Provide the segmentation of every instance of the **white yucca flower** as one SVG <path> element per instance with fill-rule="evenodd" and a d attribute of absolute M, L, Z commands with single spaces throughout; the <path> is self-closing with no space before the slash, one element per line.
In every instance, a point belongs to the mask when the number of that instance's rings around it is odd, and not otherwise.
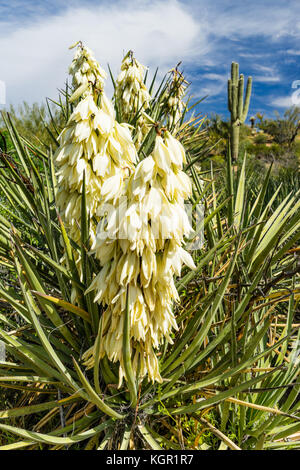
<path fill-rule="evenodd" d="M 116 80 L 115 98 L 122 111 L 122 117 L 127 123 L 131 120 L 139 113 L 136 123 L 136 137 L 135 142 L 137 149 L 149 131 L 149 127 L 142 113 L 144 111 L 149 107 L 151 98 L 147 88 L 144 83 L 144 76 L 146 67 L 138 62 L 133 56 L 132 51 L 129 51 L 124 58 L 122 62 L 121 71 Z"/>
<path fill-rule="evenodd" d="M 94 86 L 94 90 L 102 90 L 104 85 L 104 81 L 107 77 L 106 73 L 100 66 L 94 57 L 93 53 L 88 47 L 84 46 L 79 42 L 79 47 L 75 50 L 74 58 L 69 68 L 69 72 L 72 77 L 72 84 L 76 92 L 79 88 L 79 92 L 85 88 L 87 90 L 81 94 L 88 95 L 90 92 L 90 85 Z"/>
<path fill-rule="evenodd" d="M 180 275 L 181 268 L 184 263 L 194 270 L 195 266 L 191 257 L 182 247 L 184 237 L 193 232 L 184 207 L 184 201 L 191 193 L 191 180 L 181 169 L 185 160 L 185 151 L 179 141 L 166 132 L 163 137 L 157 136 L 152 154 L 139 163 L 127 186 L 126 196 L 114 204 L 105 227 L 99 225 L 93 250 L 103 267 L 87 291 L 96 290 L 95 300 L 105 307 L 102 324 L 101 358 L 106 354 L 111 361 L 120 363 L 119 386 L 124 375 L 122 344 L 127 291 L 131 326 L 130 332 L 133 367 L 135 374 L 142 378 L 147 375 L 149 380 L 161 382 L 157 357 L 155 351 L 165 339 L 171 343 L 171 332 L 178 328 L 172 309 L 173 300 L 178 302 L 179 298 L 174 282 L 174 275 Z M 87 366 L 93 366 L 93 348 L 85 356 Z"/>
<path fill-rule="evenodd" d="M 168 117 L 169 121 L 170 128 L 173 128 L 175 130 L 179 128 L 182 115 L 186 106 L 185 102 L 183 101 L 188 83 L 185 79 L 181 72 L 176 68 L 172 69 L 171 72 L 173 75 L 172 80 L 168 88 L 168 94 L 167 99 L 165 105 L 165 111 Z"/>
<path fill-rule="evenodd" d="M 73 79 L 75 90 L 71 98 L 77 104 L 66 126 L 59 137 L 60 145 L 55 155 L 55 163 L 57 171 L 58 180 L 57 203 L 70 235 L 76 242 L 80 241 L 81 200 L 83 181 L 85 176 L 87 209 L 91 220 L 96 215 L 97 209 L 101 202 L 101 192 L 104 185 L 110 178 L 114 178 L 114 192 L 116 197 L 122 193 L 124 181 L 133 169 L 136 158 L 136 152 L 129 129 L 127 124 L 119 124 L 115 119 L 115 113 L 112 103 L 106 96 L 103 90 L 106 74 L 96 61 L 91 51 L 80 43 L 70 69 Z M 91 241 L 94 241 L 96 228 L 91 222 L 90 234 Z"/>

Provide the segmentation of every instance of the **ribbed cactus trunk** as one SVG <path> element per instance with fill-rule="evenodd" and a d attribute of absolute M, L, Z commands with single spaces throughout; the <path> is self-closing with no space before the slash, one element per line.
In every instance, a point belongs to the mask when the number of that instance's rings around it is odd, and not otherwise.
<path fill-rule="evenodd" d="M 240 129 L 240 125 L 235 123 L 234 122 L 231 126 L 231 131 L 230 135 L 231 143 L 231 157 L 233 162 L 236 162 L 238 158 L 239 152 L 239 141 Z"/>
<path fill-rule="evenodd" d="M 236 63 L 232 63 L 231 70 L 231 77 L 228 81 L 228 108 L 231 114 L 231 127 L 230 131 L 231 157 L 232 161 L 237 161 L 239 153 L 239 143 L 240 125 L 245 122 L 248 112 L 252 86 L 252 77 L 248 77 L 245 99 L 244 101 L 244 76 L 239 74 L 239 65 Z"/>

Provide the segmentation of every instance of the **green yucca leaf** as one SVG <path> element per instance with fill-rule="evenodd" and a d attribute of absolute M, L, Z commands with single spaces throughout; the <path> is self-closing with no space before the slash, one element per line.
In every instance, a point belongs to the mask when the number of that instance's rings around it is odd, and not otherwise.
<path fill-rule="evenodd" d="M 203 341 L 207 334 L 219 307 L 221 300 L 222 302 L 223 295 L 227 287 L 236 262 L 237 256 L 237 249 L 236 249 L 231 263 L 228 269 L 225 277 L 217 291 L 215 295 L 215 299 L 211 307 L 211 309 L 200 330 L 191 344 L 182 354 L 178 359 L 173 362 L 169 366 L 165 371 L 165 373 L 174 369 L 178 366 L 183 362 L 197 350 Z"/>
<path fill-rule="evenodd" d="M 251 240 L 253 237 L 252 244 L 251 242 L 248 250 L 246 249 L 245 261 L 250 262 L 251 258 L 252 258 L 261 237 L 261 234 L 264 227 L 267 216 L 271 207 L 279 192 L 280 188 L 278 188 L 273 196 L 269 201 L 260 217 L 260 219 L 258 219 L 258 223 L 253 227 L 255 230 L 251 232 Z"/>
<path fill-rule="evenodd" d="M 31 363 L 32 370 L 36 372 L 39 376 L 44 374 L 49 377 L 56 378 L 61 382 L 62 378 L 58 372 L 46 362 L 40 359 L 39 355 L 34 352 L 32 346 L 30 349 L 21 339 L 17 340 L 13 335 L 9 335 L 2 330 L 0 330 L 0 335 L 6 346 L 9 351 L 14 353 L 12 354 L 17 357 L 22 357 L 25 359 L 25 363 Z"/>
<path fill-rule="evenodd" d="M 224 235 L 224 236 L 217 242 L 215 246 L 211 248 L 208 252 L 201 260 L 197 265 L 197 267 L 195 271 L 191 271 L 181 278 L 177 285 L 178 292 L 182 292 L 180 291 L 186 286 L 188 282 L 191 282 L 194 277 L 199 273 L 203 267 L 203 266 L 207 265 L 210 260 L 215 257 L 214 256 L 218 249 L 222 252 L 225 248 L 227 242 L 225 234 Z"/>
<path fill-rule="evenodd" d="M 0 373 L 0 382 L 24 382 L 31 383 L 31 382 L 35 383 L 39 383 L 54 384 L 59 386 L 60 384 L 59 382 L 52 380 L 46 377 L 34 376 L 18 375 L 14 375 L 2 376 Z M 3 364 L 1 361 L 1 366 L 2 368 Z M 13 368 L 17 368 L 15 364 Z"/>
<path fill-rule="evenodd" d="M 141 425 L 139 425 L 138 428 L 142 436 L 146 442 L 147 442 L 151 449 L 156 450 L 161 450 L 161 448 L 159 444 L 156 441 L 151 434 L 150 430 L 145 426 Z"/>
<path fill-rule="evenodd" d="M 20 279 L 21 287 L 23 291 L 24 299 L 34 327 L 47 354 L 54 367 L 56 367 L 59 371 L 62 379 L 75 390 L 79 392 L 79 387 L 73 379 L 71 375 L 54 350 L 43 329 L 40 324 L 40 323 L 36 314 L 37 307 L 33 300 L 32 296 L 30 294 L 23 283 L 21 277 Z"/>
<path fill-rule="evenodd" d="M 152 81 L 149 88 L 149 93 L 151 96 L 153 89 L 156 79 L 158 71 L 158 67 L 157 67 L 153 76 Z"/>
<path fill-rule="evenodd" d="M 27 156 L 21 141 L 21 139 L 8 113 L 1 112 L 2 116 L 2 117 L 5 123 L 11 139 L 17 152 L 17 154 L 22 164 L 22 165 L 28 179 L 30 176 L 30 171 L 27 165 Z"/>
<path fill-rule="evenodd" d="M 37 212 L 36 204 L 34 198 L 32 194 L 32 184 L 25 178 L 19 175 L 17 168 L 14 163 L 10 163 L 5 157 L 4 162 L 11 176 L 14 185 L 12 186 L 11 182 L 5 189 L 3 183 L 1 184 L 3 192 L 7 193 L 17 201 L 19 206 L 29 209 L 30 212 Z M 19 185 L 19 194 L 14 192 L 15 182 Z"/>
<path fill-rule="evenodd" d="M 116 88 L 116 85 L 111 69 L 109 64 L 107 64 L 109 72 L 110 77 L 115 91 Z"/>
<path fill-rule="evenodd" d="M 78 307 L 77 306 L 63 300 L 40 292 L 34 291 L 32 291 L 32 293 L 64 309 L 65 310 L 75 314 L 82 318 L 86 321 L 90 323 L 91 323 L 91 320 L 88 312 Z"/>
<path fill-rule="evenodd" d="M 270 179 L 271 171 L 273 166 L 272 162 L 269 167 L 266 175 L 264 179 L 263 184 L 255 201 L 253 205 L 252 206 L 249 217 L 253 216 L 252 217 L 256 220 L 258 220 L 261 214 L 266 193 Z"/>
<path fill-rule="evenodd" d="M 39 413 L 42 411 L 57 408 L 62 405 L 59 400 L 55 400 L 50 402 L 42 403 L 36 405 L 26 406 L 19 408 L 12 409 L 1 411 L 0 412 L 0 419 L 16 417 L 24 416 L 35 413 Z M 77 398 L 72 398 L 65 402 L 63 403 L 65 404 L 74 403 L 79 399 Z"/>
<path fill-rule="evenodd" d="M 71 445 L 77 442 L 85 440 L 103 431 L 107 427 L 111 424 L 111 420 L 108 421 L 101 424 L 82 433 L 76 434 L 69 437 L 60 437 L 52 436 L 49 434 L 44 434 L 31 431 L 0 423 L 0 429 L 10 432 L 19 436 L 23 438 L 32 440 L 32 441 L 44 444 L 54 444 Z"/>
<path fill-rule="evenodd" d="M 94 348 L 94 365 L 93 369 L 94 377 L 94 383 L 95 389 L 99 396 L 100 394 L 101 396 L 100 382 L 99 378 L 100 360 L 100 347 L 102 336 L 103 331 L 102 328 L 102 317 L 99 322 L 97 337 L 96 338 Z"/>
<path fill-rule="evenodd" d="M 88 396 L 90 401 L 96 405 L 101 411 L 107 415 L 117 419 L 122 419 L 125 417 L 124 416 L 114 410 L 104 403 L 102 399 L 99 397 L 82 372 L 79 366 L 75 360 L 73 357 L 73 359 L 74 365 L 79 378 L 82 384 L 82 385 Z"/>
<path fill-rule="evenodd" d="M 131 431 L 130 427 L 126 426 L 121 443 L 120 448 L 120 450 L 127 450 L 129 445 L 131 433 Z"/>
<path fill-rule="evenodd" d="M 203 400 L 193 405 L 189 405 L 182 407 L 174 408 L 169 409 L 170 413 L 174 414 L 191 413 L 207 408 L 223 400 L 228 397 L 230 397 L 241 391 L 246 390 L 257 383 L 260 382 L 272 372 L 268 372 L 246 382 L 233 387 L 228 390 L 221 392 L 210 398 Z"/>
<path fill-rule="evenodd" d="M 245 155 L 242 166 L 239 178 L 238 186 L 236 195 L 234 211 L 234 225 L 237 232 L 239 231 L 244 206 L 245 192 L 245 173 L 246 159 L 246 155 Z"/>
<path fill-rule="evenodd" d="M 39 277 L 37 272 L 26 256 L 19 243 L 18 240 L 15 240 L 15 245 L 18 256 L 23 269 L 25 270 L 27 280 L 32 290 L 46 294 Z M 61 333 L 72 346 L 76 349 L 78 348 L 77 342 L 69 330 L 64 324 L 59 315 L 56 309 L 50 303 L 45 301 L 42 297 L 39 297 L 39 303 L 46 313 L 48 317 L 54 325 Z"/>

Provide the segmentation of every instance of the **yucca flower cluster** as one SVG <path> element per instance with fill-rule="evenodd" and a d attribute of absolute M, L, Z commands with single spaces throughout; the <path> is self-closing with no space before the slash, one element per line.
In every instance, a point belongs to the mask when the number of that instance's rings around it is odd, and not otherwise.
<path fill-rule="evenodd" d="M 180 127 L 180 121 L 184 110 L 186 105 L 183 99 L 185 95 L 188 83 L 185 79 L 181 72 L 176 68 L 172 69 L 171 72 L 173 75 L 172 80 L 169 86 L 165 108 L 165 112 L 168 118 L 170 128 L 177 129 Z"/>
<path fill-rule="evenodd" d="M 73 102 L 77 96 L 77 98 L 81 97 L 85 97 L 93 91 L 96 99 L 98 93 L 103 90 L 104 82 L 107 77 L 106 73 L 100 66 L 94 57 L 93 52 L 87 47 L 80 42 L 70 47 L 72 48 L 78 46 L 75 52 L 73 60 L 69 68 L 69 72 L 72 77 L 72 84 L 74 89 Z"/>
<path fill-rule="evenodd" d="M 106 75 L 94 58 L 92 53 L 80 43 L 70 69 L 73 79 L 74 92 L 70 100 L 75 103 L 75 108 L 59 138 L 60 146 L 55 156 L 58 179 L 57 203 L 72 239 L 80 242 L 80 225 L 83 184 L 85 179 L 86 203 L 91 222 L 90 231 L 91 250 L 100 262 L 102 268 L 86 292 L 95 290 L 95 302 L 101 303 L 104 308 L 100 355 L 120 364 L 119 385 L 125 376 L 122 348 L 126 300 L 129 308 L 131 322 L 130 341 L 134 373 L 142 378 L 146 376 L 153 381 L 161 381 L 156 351 L 165 339 L 172 343 L 171 334 L 177 327 L 171 304 L 179 300 L 173 277 L 179 275 L 183 262 L 193 269 L 193 260 L 182 247 L 184 238 L 192 231 L 184 206 L 184 201 L 191 194 L 191 183 L 189 177 L 181 170 L 186 157 L 182 145 L 166 131 L 157 135 L 153 152 L 136 166 L 137 152 L 132 140 L 128 124 L 121 124 L 116 121 L 113 107 L 103 91 Z M 129 54 L 124 58 L 116 92 L 121 93 L 127 119 L 133 107 L 142 102 L 144 107 L 148 106 L 150 97 L 143 83 L 144 68 Z M 87 368 L 93 365 L 94 348 L 90 348 L 83 356 Z M 143 134 L 143 124 L 141 120 L 136 123 L 138 131 Z"/>
<path fill-rule="evenodd" d="M 192 258 L 182 247 L 184 237 L 189 235 L 192 230 L 184 206 L 184 201 L 191 193 L 191 180 L 181 169 L 186 160 L 184 147 L 166 131 L 163 136 L 157 135 L 153 153 L 138 164 L 128 183 L 126 193 L 112 208 L 106 227 L 99 225 L 93 250 L 102 265 L 102 269 L 93 281 L 88 291 L 95 290 L 95 300 L 105 306 L 102 323 L 101 358 L 106 354 L 111 361 L 120 363 L 119 380 L 120 386 L 125 375 L 123 364 L 122 344 L 127 294 L 130 318 L 130 332 L 133 370 L 141 379 L 148 374 L 148 380 L 161 382 L 158 360 L 155 351 L 165 339 L 172 344 L 171 332 L 178 328 L 172 308 L 173 301 L 178 301 L 179 297 L 174 282 L 174 275 L 180 275 L 182 264 L 195 268 Z M 90 349 L 85 356 L 87 366 L 93 366 L 93 350 Z M 106 203 L 113 202 L 114 195 L 108 193 L 105 198 Z"/>
<path fill-rule="evenodd" d="M 80 43 L 70 69 L 73 79 L 74 92 L 70 100 L 77 104 L 66 126 L 59 137 L 60 146 L 55 155 L 55 162 L 57 170 L 58 180 L 57 203 L 72 239 L 77 242 L 80 240 L 81 197 L 84 177 L 85 179 L 87 208 L 91 221 L 96 214 L 101 198 L 101 190 L 109 178 L 113 178 L 116 196 L 121 193 L 124 179 L 128 176 L 133 169 L 137 157 L 129 129 L 127 124 L 119 124 L 115 119 L 115 112 L 112 104 L 103 91 L 106 75 L 95 59 L 91 51 Z M 91 222 L 90 231 L 91 242 L 95 237 L 96 225 Z"/>
<path fill-rule="evenodd" d="M 129 122 L 137 116 L 135 124 L 136 131 L 135 144 L 137 148 L 138 148 L 149 131 L 149 126 L 142 112 L 148 109 L 150 103 L 151 97 L 145 84 L 144 83 L 144 78 L 146 67 L 138 62 L 133 56 L 133 52 L 129 51 L 123 59 L 121 67 L 121 71 L 116 80 L 115 99 L 118 104 L 121 108 L 122 114 L 122 118 L 127 122 Z"/>

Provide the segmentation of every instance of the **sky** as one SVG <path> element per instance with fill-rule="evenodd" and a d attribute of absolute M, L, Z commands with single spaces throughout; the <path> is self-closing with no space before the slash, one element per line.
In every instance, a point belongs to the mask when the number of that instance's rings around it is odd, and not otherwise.
<path fill-rule="evenodd" d="M 25 100 L 31 103 L 42 102 L 46 97 L 57 98 L 57 89 L 64 86 L 74 51 L 68 49 L 70 45 L 79 40 L 92 49 L 97 59 L 104 68 L 110 63 L 113 74 L 117 75 L 123 55 L 131 48 L 139 61 L 149 67 L 149 76 L 153 75 L 157 65 L 161 77 L 180 61 L 183 72 L 190 83 L 189 91 L 195 100 L 207 96 L 199 106 L 199 111 L 204 115 L 219 113 L 224 117 L 228 117 L 226 93 L 231 61 L 239 61 L 241 74 L 253 76 L 253 92 L 248 117 L 260 112 L 271 118 L 276 110 L 280 113 L 293 104 L 300 104 L 300 0 L 209 0 L 53 0 L 49 1 L 17 0 L 0 0 L 0 108 L 10 104 L 17 105 Z M 109 96 L 112 92 L 112 87 L 108 80 L 106 90 Z"/>

